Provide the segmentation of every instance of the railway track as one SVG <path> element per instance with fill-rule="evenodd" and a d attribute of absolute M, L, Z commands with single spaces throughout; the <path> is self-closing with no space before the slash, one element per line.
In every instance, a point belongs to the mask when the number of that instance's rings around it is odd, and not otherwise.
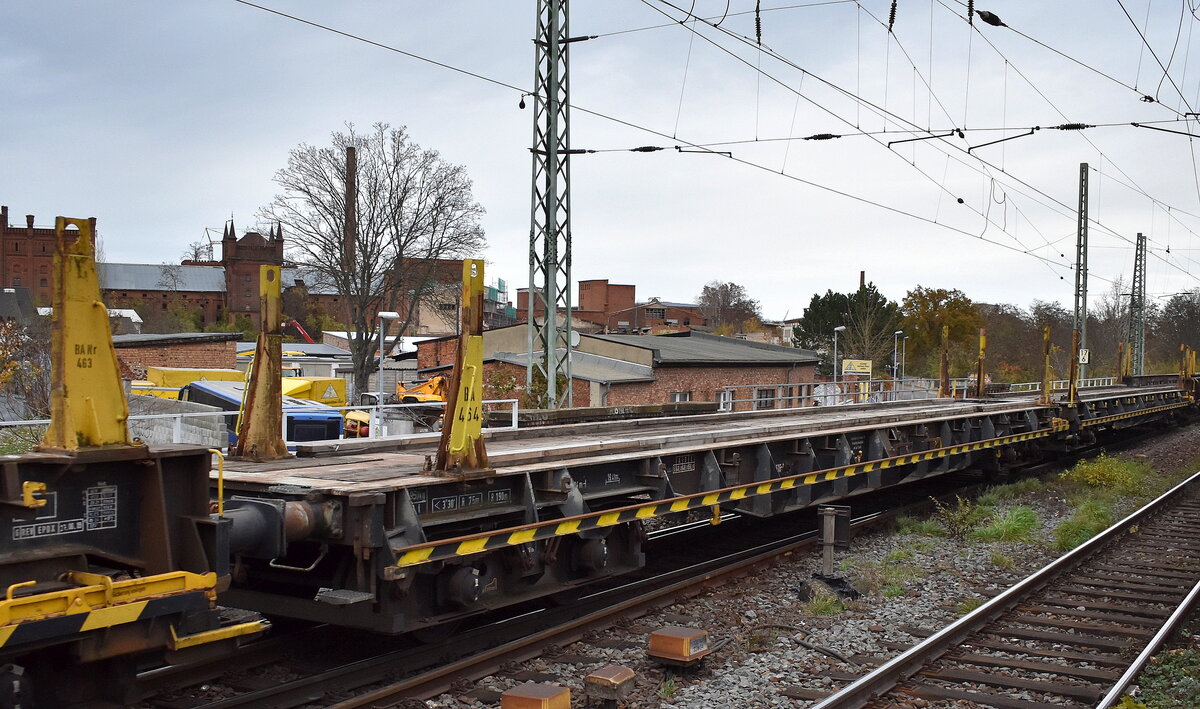
<path fill-rule="evenodd" d="M 1063 556 L 979 608 L 817 704 L 814 709 L 909 706 L 912 699 L 962 701 L 1003 709 L 1032 709 L 1069 706 L 1110 707 L 1120 699 L 1141 668 L 1188 615 L 1200 593 L 1200 473 L 1196 474 L 1086 543 Z"/>

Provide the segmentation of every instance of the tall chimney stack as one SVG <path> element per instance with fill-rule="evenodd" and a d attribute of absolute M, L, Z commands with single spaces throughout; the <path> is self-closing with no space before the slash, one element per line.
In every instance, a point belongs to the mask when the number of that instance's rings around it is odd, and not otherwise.
<path fill-rule="evenodd" d="M 859 289 L 861 290 L 865 289 L 866 282 L 865 279 L 865 270 L 860 271 L 860 282 Z"/>
<path fill-rule="evenodd" d="M 356 177 L 357 170 L 356 149 L 351 146 L 346 147 L 345 210 L 342 261 L 343 272 L 350 273 L 354 270 L 356 237 L 357 230 L 356 217 L 357 182 Z"/>

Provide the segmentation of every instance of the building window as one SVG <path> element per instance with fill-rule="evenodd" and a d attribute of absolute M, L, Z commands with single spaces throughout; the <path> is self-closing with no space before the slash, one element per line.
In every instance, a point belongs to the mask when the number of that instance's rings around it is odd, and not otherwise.
<path fill-rule="evenodd" d="M 733 408 L 733 391 L 726 389 L 717 392 L 718 411 L 731 411 Z"/>
<path fill-rule="evenodd" d="M 755 391 L 755 409 L 758 410 L 770 409 L 774 408 L 775 389 L 771 388 L 757 388 Z"/>
<path fill-rule="evenodd" d="M 40 281 L 39 285 L 42 287 L 48 287 L 48 280 L 45 278 L 41 278 Z"/>
<path fill-rule="evenodd" d="M 19 277 L 14 277 L 13 280 L 13 285 L 16 286 L 21 286 L 22 284 L 22 279 Z"/>
<path fill-rule="evenodd" d="M 665 308 L 645 308 L 645 317 L 648 319 L 665 319 Z"/>
<path fill-rule="evenodd" d="M 691 401 L 692 393 L 689 391 L 685 391 L 681 392 L 669 392 L 669 399 L 670 403 L 687 402 Z"/>

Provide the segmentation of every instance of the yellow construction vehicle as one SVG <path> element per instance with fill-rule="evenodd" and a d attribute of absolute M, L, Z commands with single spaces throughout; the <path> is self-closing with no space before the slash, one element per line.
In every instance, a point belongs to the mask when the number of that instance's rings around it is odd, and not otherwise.
<path fill-rule="evenodd" d="M 448 377 L 442 373 L 427 380 L 416 383 L 406 388 L 399 384 L 397 386 L 397 399 L 402 403 L 445 403 L 449 382 Z"/>

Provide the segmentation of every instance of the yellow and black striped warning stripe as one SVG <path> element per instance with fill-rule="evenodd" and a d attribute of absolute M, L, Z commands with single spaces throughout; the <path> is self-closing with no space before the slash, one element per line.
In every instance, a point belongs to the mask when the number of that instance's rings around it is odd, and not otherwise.
<path fill-rule="evenodd" d="M 0 648 L 7 649 L 22 645 L 184 612 L 208 609 L 215 596 L 216 573 L 198 574 L 180 571 L 114 582 L 107 576 L 77 572 L 70 572 L 67 578 L 79 586 L 45 593 L 16 596 L 15 592 L 23 587 L 37 585 L 33 582 L 13 584 L 0 604 Z M 220 636 L 227 637 L 261 631 L 265 626 L 259 623 L 249 623 L 221 630 Z M 212 635 L 211 640 L 222 639 Z"/>
<path fill-rule="evenodd" d="M 575 534 L 581 531 L 609 527 L 629 522 L 654 518 L 674 513 L 705 508 L 724 503 L 882 470 L 1043 438 L 1067 430 L 1067 422 L 1056 419 L 1049 428 L 958 445 L 783 477 L 760 483 L 751 483 L 703 493 L 697 493 L 651 503 L 646 503 L 519 527 L 437 541 L 395 550 L 399 555 L 395 568 L 410 567 L 551 538 Z"/>
<path fill-rule="evenodd" d="M 1084 427 L 1096 426 L 1118 421 L 1148 415 L 1165 411 L 1183 408 L 1192 405 L 1189 402 L 1176 403 L 1143 409 L 1119 414 L 1107 415 L 1081 421 L 1079 426 Z"/>

